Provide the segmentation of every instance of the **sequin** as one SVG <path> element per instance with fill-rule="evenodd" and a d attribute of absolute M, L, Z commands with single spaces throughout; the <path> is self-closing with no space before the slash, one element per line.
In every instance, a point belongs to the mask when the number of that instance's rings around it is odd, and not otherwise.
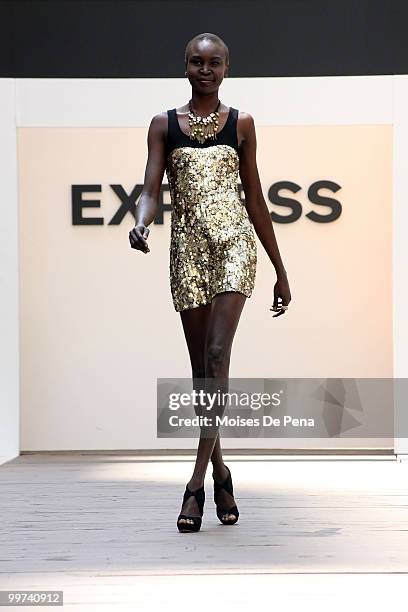
<path fill-rule="evenodd" d="M 175 310 L 180 311 L 208 304 L 217 293 L 228 291 L 238 291 L 250 298 L 254 288 L 257 258 L 254 229 L 238 190 L 239 158 L 236 148 L 223 144 L 204 147 L 176 147 L 168 156 L 166 169 L 172 205 L 170 251 L 170 286 Z"/>

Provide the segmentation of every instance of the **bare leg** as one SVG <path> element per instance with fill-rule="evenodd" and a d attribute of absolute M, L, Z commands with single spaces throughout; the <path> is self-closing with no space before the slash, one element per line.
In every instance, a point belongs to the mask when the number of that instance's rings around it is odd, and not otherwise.
<path fill-rule="evenodd" d="M 246 298 L 242 293 L 230 291 L 218 294 L 214 297 L 211 304 L 180 312 L 192 364 L 193 378 L 214 378 L 225 380 L 225 389 L 227 391 L 231 350 L 234 336 Z M 223 463 L 219 434 L 214 437 L 209 437 L 200 436 L 193 474 L 188 484 L 189 488 L 193 491 L 203 486 L 209 459 L 213 461 L 214 476 L 220 483 L 229 474 Z M 199 516 L 198 506 L 194 497 L 190 497 L 182 508 L 182 512 L 194 516 Z M 234 498 L 225 492 L 225 500 L 220 496 L 220 502 L 230 506 L 234 505 Z M 180 522 L 189 522 L 189 519 L 181 519 Z M 235 515 L 225 515 L 233 520 Z"/>
<path fill-rule="evenodd" d="M 220 441 L 220 436 L 218 433 L 215 443 L 211 457 L 211 461 L 213 466 L 213 471 L 216 478 L 219 482 L 228 475 L 224 467 L 224 463 L 222 453 Z"/>

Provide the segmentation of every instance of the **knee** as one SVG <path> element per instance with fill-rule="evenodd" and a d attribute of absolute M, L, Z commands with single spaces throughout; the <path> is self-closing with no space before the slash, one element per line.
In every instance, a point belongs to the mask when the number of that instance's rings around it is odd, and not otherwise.
<path fill-rule="evenodd" d="M 215 376 L 222 375 L 228 366 L 229 356 L 229 352 L 226 346 L 221 344 L 214 344 L 209 345 L 207 352 L 206 361 L 206 376 Z"/>

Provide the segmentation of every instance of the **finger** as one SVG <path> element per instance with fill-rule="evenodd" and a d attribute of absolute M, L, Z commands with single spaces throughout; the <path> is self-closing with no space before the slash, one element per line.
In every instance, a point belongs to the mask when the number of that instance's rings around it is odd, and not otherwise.
<path fill-rule="evenodd" d="M 279 310 L 279 312 L 277 314 L 273 315 L 273 318 L 280 316 L 284 314 L 285 314 L 286 311 L 284 310 Z"/>
<path fill-rule="evenodd" d="M 146 253 L 150 251 L 150 249 L 139 242 L 129 237 L 131 249 L 132 248 L 136 250 L 141 250 L 141 251 Z"/>
<path fill-rule="evenodd" d="M 146 253 L 150 251 L 146 241 L 141 233 L 137 228 L 133 228 L 129 233 L 129 238 L 131 247 L 137 250 L 140 250 Z"/>
<path fill-rule="evenodd" d="M 142 246 L 142 249 L 144 253 L 150 252 L 150 250 L 146 241 L 145 241 Z"/>
<path fill-rule="evenodd" d="M 137 240 L 142 244 L 143 248 L 147 247 L 147 241 L 145 237 L 144 236 L 144 231 L 143 233 L 137 228 L 135 228 L 131 231 L 133 231 L 135 235 Z"/>
<path fill-rule="evenodd" d="M 272 307 L 274 311 L 280 310 L 281 304 L 278 302 L 282 300 L 278 293 L 275 293 L 274 301 L 273 303 L 273 307 Z"/>
<path fill-rule="evenodd" d="M 141 249 L 142 247 L 142 246 L 137 239 L 135 239 L 133 235 L 129 234 L 129 240 L 131 247 L 132 248 L 137 249 Z"/>
<path fill-rule="evenodd" d="M 278 307 L 277 312 L 277 313 L 272 316 L 275 317 L 285 313 L 286 311 L 287 310 Z M 273 309 L 271 308 L 268 310 L 273 311 Z"/>

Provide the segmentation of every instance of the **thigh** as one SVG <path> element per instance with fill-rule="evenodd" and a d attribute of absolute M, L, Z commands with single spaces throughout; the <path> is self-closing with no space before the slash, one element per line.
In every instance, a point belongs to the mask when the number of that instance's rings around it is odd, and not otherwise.
<path fill-rule="evenodd" d="M 194 376 L 205 377 L 205 347 L 206 335 L 211 312 L 211 303 L 194 308 L 185 310 L 180 312 L 181 319 L 188 349 L 193 373 Z"/>
<path fill-rule="evenodd" d="M 206 337 L 205 354 L 213 350 L 228 354 L 230 353 L 234 337 L 239 321 L 241 314 L 247 298 L 245 294 L 235 291 L 228 291 L 217 294 L 213 299 L 211 305 L 211 315 L 208 322 Z"/>
<path fill-rule="evenodd" d="M 243 308 L 247 298 L 244 294 L 234 291 L 228 291 L 217 294 L 213 299 L 211 303 L 195 308 L 185 310 L 180 312 L 181 319 L 190 358 L 193 375 L 204 378 L 208 351 L 217 349 L 226 355 L 230 354 L 233 340 Z"/>

